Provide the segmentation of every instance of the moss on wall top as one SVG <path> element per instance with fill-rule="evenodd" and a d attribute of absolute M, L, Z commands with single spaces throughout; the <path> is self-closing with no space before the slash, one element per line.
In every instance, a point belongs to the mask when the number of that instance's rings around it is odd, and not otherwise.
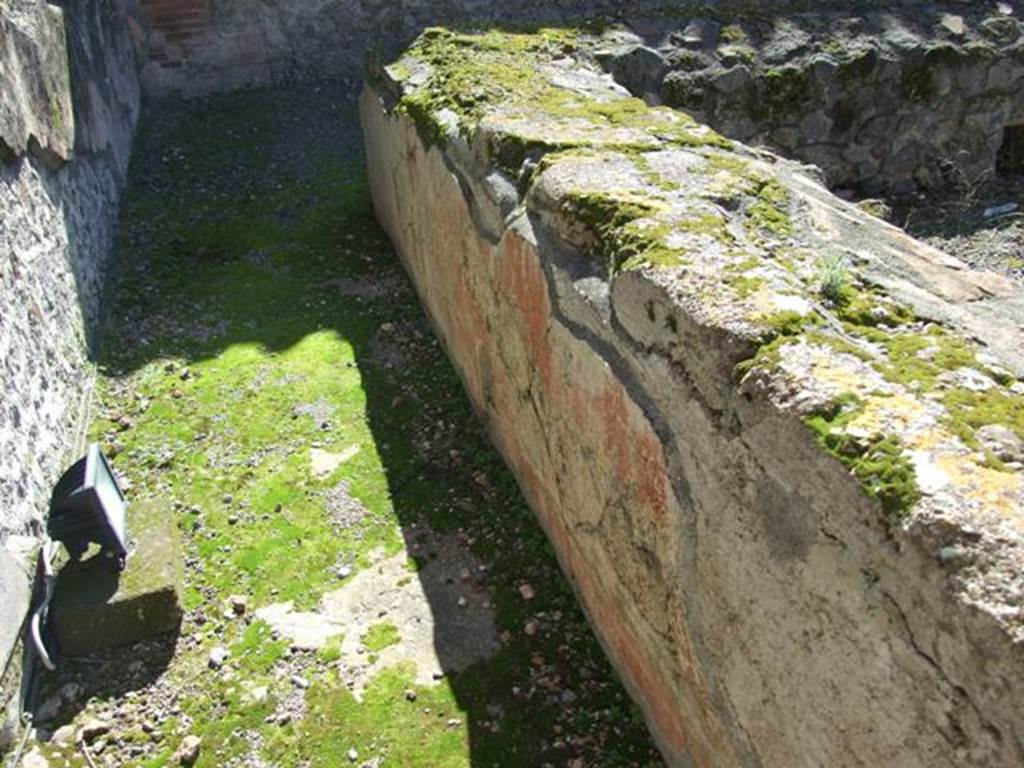
<path fill-rule="evenodd" d="M 947 314 L 939 322 L 912 299 L 914 291 L 897 290 L 899 278 L 920 289 L 931 285 L 924 275 L 954 267 L 907 238 L 901 240 L 865 214 L 829 196 L 796 166 L 730 142 L 681 112 L 649 105 L 624 93 L 591 59 L 593 38 L 582 29 L 515 31 L 430 29 L 386 73 L 400 93 L 397 110 L 413 119 L 423 140 L 485 167 L 462 169 L 478 179 L 495 169 L 513 177 L 529 212 L 562 240 L 591 254 L 609 281 L 630 270 L 663 287 L 698 323 L 723 329 L 743 341 L 749 355 L 735 362 L 738 387 L 753 388 L 802 419 L 825 450 L 845 465 L 895 526 L 907 521 L 915 510 L 950 504 L 1019 523 L 1024 496 L 1024 459 L 1013 446 L 993 438 L 993 425 L 1024 441 L 1024 385 Z M 804 85 L 781 69 L 776 97 L 799 99 Z M 451 142 L 465 142 L 476 152 L 452 151 Z M 852 225 L 859 234 L 853 243 L 843 235 Z"/>

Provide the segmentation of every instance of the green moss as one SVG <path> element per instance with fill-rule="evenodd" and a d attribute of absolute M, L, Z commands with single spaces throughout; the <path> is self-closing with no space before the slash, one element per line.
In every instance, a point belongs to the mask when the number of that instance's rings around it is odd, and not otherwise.
<path fill-rule="evenodd" d="M 362 637 L 361 641 L 364 647 L 369 651 L 378 653 L 391 646 L 398 644 L 401 638 L 398 628 L 391 621 L 382 621 L 371 626 Z"/>
<path fill-rule="evenodd" d="M 971 344 L 962 338 L 935 327 L 925 334 L 916 331 L 879 333 L 873 335 L 872 340 L 883 345 L 887 360 L 881 367 L 881 372 L 887 380 L 907 386 L 916 384 L 927 390 L 934 389 L 941 374 L 963 367 L 977 367 L 975 352 Z"/>
<path fill-rule="evenodd" d="M 789 193 L 775 179 L 760 179 L 756 184 L 755 199 L 746 210 L 747 225 L 757 231 L 766 232 L 782 237 L 790 236 L 793 232 L 793 224 L 788 211 L 790 203 Z"/>
<path fill-rule="evenodd" d="M 866 199 L 858 202 L 857 207 L 861 210 L 870 215 L 885 221 L 891 220 L 892 216 L 892 208 L 882 200 L 878 199 Z"/>
<path fill-rule="evenodd" d="M 759 318 L 759 322 L 767 328 L 772 338 L 783 336 L 796 336 L 815 323 L 815 317 L 811 315 L 805 315 L 795 311 L 782 311 Z"/>
<path fill-rule="evenodd" d="M 728 44 L 744 42 L 747 40 L 747 36 L 742 27 L 737 24 L 730 24 L 722 27 L 719 36 L 720 41 Z"/>
<path fill-rule="evenodd" d="M 774 329 L 767 328 L 760 345 L 752 356 L 738 363 L 733 370 L 733 379 L 737 382 L 742 381 L 747 375 L 756 370 L 770 370 L 775 368 L 781 360 L 781 351 L 784 346 L 793 343 L 794 338 L 786 334 L 780 334 L 774 333 Z"/>
<path fill-rule="evenodd" d="M 925 103 L 933 101 L 938 93 L 934 78 L 934 73 L 930 64 L 925 60 L 916 64 L 908 65 L 902 74 L 900 86 L 903 98 L 912 103 Z"/>
<path fill-rule="evenodd" d="M 837 58 L 843 56 L 846 51 L 846 46 L 843 40 L 837 39 L 831 39 L 822 44 L 821 49 L 824 53 Z"/>
<path fill-rule="evenodd" d="M 872 290 L 863 290 L 847 284 L 840 289 L 835 306 L 837 318 L 850 326 L 853 332 L 866 328 L 885 326 L 895 327 L 913 322 L 915 317 L 909 308 L 888 300 L 881 294 Z"/>
<path fill-rule="evenodd" d="M 820 444 L 839 460 L 854 474 L 869 497 L 878 500 L 889 521 L 894 524 L 899 523 L 921 498 L 915 471 L 898 436 L 889 435 L 873 437 L 867 441 L 842 433 L 842 424 L 857 416 L 857 406 L 848 401 L 838 410 L 828 414 L 812 416 L 805 421 L 818 438 Z"/>
<path fill-rule="evenodd" d="M 836 334 L 832 329 L 827 330 L 820 330 L 812 331 L 806 334 L 805 339 L 808 343 L 829 347 L 837 353 L 850 355 L 865 362 L 876 362 L 876 357 L 868 350 L 847 339 Z"/>
<path fill-rule="evenodd" d="M 753 119 L 773 122 L 798 115 L 806 106 L 811 96 L 811 83 L 809 73 L 796 65 L 767 70 L 762 77 L 755 99 L 751 105 L 750 111 Z"/>
<path fill-rule="evenodd" d="M 738 298 L 742 299 L 747 298 L 755 293 L 768 282 L 766 279 L 761 277 L 750 277 L 742 274 L 741 276 L 727 277 L 725 281 Z"/>
<path fill-rule="evenodd" d="M 540 66 L 545 62 L 575 51 L 581 31 L 570 29 L 542 29 L 521 33 L 493 30 L 477 33 L 467 33 L 433 27 L 424 32 L 405 56 L 430 69 L 426 82 L 409 89 L 399 100 L 398 110 L 410 116 L 427 144 L 444 143 L 449 129 L 439 121 L 444 110 L 456 116 L 460 133 L 471 138 L 483 116 L 495 106 L 560 120 L 584 121 L 597 128 L 592 139 L 561 140 L 554 138 L 502 134 L 495 137 L 493 149 L 501 166 L 515 174 L 525 158 L 576 146 L 606 143 L 599 130 L 615 128 L 631 129 L 673 146 L 708 146 L 731 147 L 731 142 L 680 113 L 662 108 L 651 108 L 639 99 L 620 99 L 608 102 L 598 101 L 552 84 Z M 610 145 L 627 149 L 650 147 L 654 142 L 638 143 L 629 139 Z"/>
<path fill-rule="evenodd" d="M 783 237 L 793 234 L 793 224 L 789 211 L 791 203 L 790 195 L 779 182 L 756 169 L 750 161 L 735 155 L 714 152 L 707 155 L 705 159 L 709 172 L 723 176 L 720 182 L 711 188 L 712 197 L 728 198 L 745 206 L 746 225 L 756 234 L 770 234 Z"/>
<path fill-rule="evenodd" d="M 979 428 L 989 425 L 1000 425 L 1012 431 L 1024 441 L 1024 400 L 1019 396 L 994 388 L 979 392 L 960 388 L 955 388 L 943 394 L 942 402 L 949 414 L 949 427 L 971 447 L 979 447 L 975 434 Z"/>
<path fill-rule="evenodd" d="M 341 643 L 343 638 L 338 636 L 328 640 L 322 648 L 317 652 L 317 656 L 323 663 L 330 664 L 336 662 L 341 659 L 342 655 Z"/>
<path fill-rule="evenodd" d="M 59 97 L 55 92 L 50 94 L 49 104 L 52 124 L 59 131 L 63 131 L 65 122 L 63 111 Z"/>
<path fill-rule="evenodd" d="M 663 205 L 655 200 L 625 193 L 577 193 L 567 197 L 563 204 L 563 212 L 586 226 L 595 239 L 592 253 L 612 274 L 623 269 L 631 269 L 650 264 L 666 266 L 679 263 L 680 254 L 666 245 L 665 238 L 669 230 L 668 225 L 654 221 L 656 214 L 663 210 Z"/>
<path fill-rule="evenodd" d="M 720 214 L 707 212 L 692 215 L 674 222 L 672 228 L 693 234 L 707 236 L 721 243 L 730 245 L 735 243 L 735 238 L 728 229 L 726 218 Z"/>
<path fill-rule="evenodd" d="M 697 71 L 708 67 L 708 61 L 701 54 L 683 49 L 672 51 L 670 60 L 672 65 L 679 70 L 689 72 Z"/>

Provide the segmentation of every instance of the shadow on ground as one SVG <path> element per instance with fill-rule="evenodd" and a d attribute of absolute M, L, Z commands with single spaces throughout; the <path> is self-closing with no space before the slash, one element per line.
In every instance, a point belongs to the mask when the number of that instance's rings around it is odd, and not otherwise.
<path fill-rule="evenodd" d="M 72 678 L 92 695 L 85 712 L 125 720 L 105 738 L 104 751 L 121 765 L 165 766 L 185 733 L 203 738 L 199 766 L 336 766 L 340 764 L 422 766 L 641 766 L 659 763 L 650 738 L 601 651 L 539 527 L 469 408 L 459 382 L 432 334 L 389 244 L 372 217 L 354 95 L 328 82 L 300 90 L 267 90 L 151 108 L 145 115 L 123 213 L 116 282 L 101 360 L 100 402 L 91 434 L 104 444 L 134 498 L 169 498 L 185 536 L 188 610 L 173 662 L 126 702 L 86 670 L 73 669 Z M 341 626 L 338 636 L 306 649 L 252 616 L 271 604 L 310 613 L 360 578 L 384 578 L 387 563 L 398 557 L 408 575 L 381 587 L 381 610 L 372 626 Z M 406 628 L 389 614 L 384 594 L 416 577 L 433 617 L 433 653 L 443 673 L 425 682 L 402 660 L 378 672 L 375 663 L 400 652 Z M 471 664 L 460 614 L 481 608 L 492 627 L 480 637 L 479 659 Z M 357 701 L 345 635 L 355 632 L 366 682 Z M 209 653 L 220 646 L 230 654 L 222 668 L 210 669 Z M 235 594 L 247 603 L 242 618 L 231 608 Z"/>

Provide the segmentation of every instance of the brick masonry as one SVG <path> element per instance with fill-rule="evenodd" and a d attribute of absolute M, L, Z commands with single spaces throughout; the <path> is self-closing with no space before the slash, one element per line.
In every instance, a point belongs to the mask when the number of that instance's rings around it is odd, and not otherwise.
<path fill-rule="evenodd" d="M 140 7 L 149 29 L 146 47 L 149 59 L 159 65 L 161 69 L 175 69 L 181 67 L 190 54 L 201 42 L 210 25 L 210 0 L 140 0 Z"/>

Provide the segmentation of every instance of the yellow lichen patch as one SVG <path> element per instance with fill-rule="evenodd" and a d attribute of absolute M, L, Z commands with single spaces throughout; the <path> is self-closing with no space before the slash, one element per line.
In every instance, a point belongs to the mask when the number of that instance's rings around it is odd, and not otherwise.
<path fill-rule="evenodd" d="M 1024 480 L 1019 473 L 1010 473 L 983 466 L 976 461 L 954 452 L 947 452 L 934 458 L 934 465 L 949 479 L 950 483 L 963 498 L 976 503 L 985 509 L 994 510 L 1005 517 L 1016 526 L 1024 526 L 1024 512 L 1021 505 L 1024 498 Z"/>
<path fill-rule="evenodd" d="M 907 443 L 913 443 L 915 437 L 924 428 L 934 424 L 934 418 L 920 400 L 903 392 L 866 397 L 862 412 L 848 424 L 847 431 L 851 434 L 869 435 L 894 433 L 902 435 Z"/>
<path fill-rule="evenodd" d="M 811 372 L 816 382 L 821 385 L 833 396 L 848 395 L 864 396 L 881 382 L 866 378 L 865 373 L 871 371 L 870 367 L 851 355 L 839 353 L 829 347 L 814 345 L 814 354 L 811 360 Z"/>

